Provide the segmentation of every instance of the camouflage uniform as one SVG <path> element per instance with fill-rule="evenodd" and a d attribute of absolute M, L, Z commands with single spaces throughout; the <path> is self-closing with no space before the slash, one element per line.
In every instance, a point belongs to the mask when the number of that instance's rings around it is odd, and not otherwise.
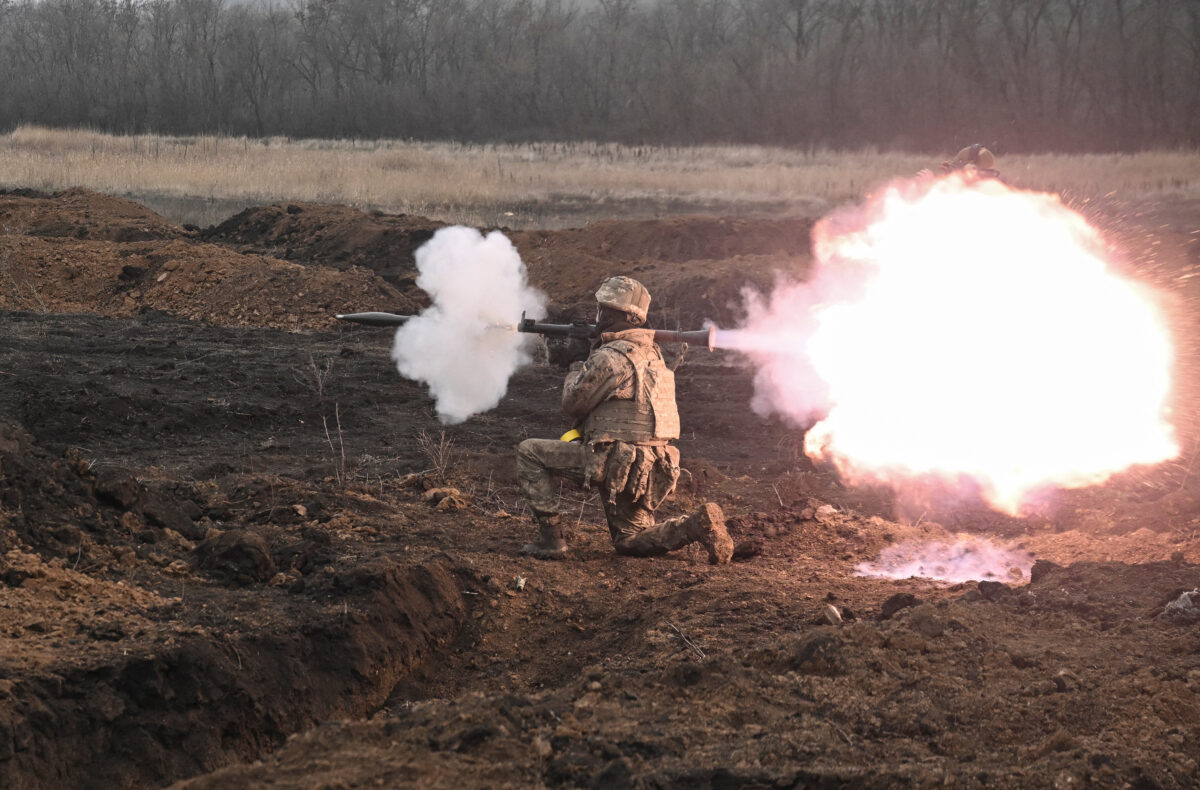
<path fill-rule="evenodd" d="M 713 562 L 727 562 L 732 549 L 718 507 L 709 504 L 698 514 L 675 518 L 655 525 L 654 512 L 674 489 L 680 472 L 678 450 L 669 443 L 679 436 L 679 419 L 675 399 L 674 374 L 665 363 L 650 329 L 632 329 L 601 335 L 601 344 L 580 368 L 571 372 L 564 383 L 562 401 L 564 411 L 579 422 L 583 443 L 541 439 L 527 439 L 518 446 L 517 465 L 520 485 L 537 519 L 556 518 L 556 476 L 599 489 L 616 552 L 636 556 L 657 556 L 699 540 L 704 541 Z M 721 520 L 714 537 L 712 519 Z"/>

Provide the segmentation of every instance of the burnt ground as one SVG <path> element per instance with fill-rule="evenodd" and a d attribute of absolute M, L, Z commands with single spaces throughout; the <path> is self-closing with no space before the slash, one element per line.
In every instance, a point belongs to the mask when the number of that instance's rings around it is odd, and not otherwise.
<path fill-rule="evenodd" d="M 1192 787 L 1200 783 L 1200 625 L 1163 616 L 1165 603 L 1200 585 L 1200 482 L 1195 478 L 1194 371 L 1183 365 L 1177 413 L 1186 451 L 1180 462 L 1123 474 L 1106 485 L 1061 496 L 1034 517 L 1012 520 L 975 507 L 930 514 L 882 490 L 850 488 L 800 454 L 801 432 L 749 412 L 750 374 L 737 357 L 691 350 L 678 374 L 687 482 L 667 509 L 673 515 L 709 498 L 724 506 L 740 548 L 738 562 L 710 568 L 697 549 L 650 561 L 612 555 L 594 495 L 564 488 L 575 559 L 546 565 L 515 554 L 533 530 L 516 493 L 511 449 L 521 438 L 558 432 L 559 369 L 541 364 L 519 371 L 499 408 L 449 429 L 438 425 L 424 390 L 393 372 L 387 331 L 332 325 L 332 311 L 417 308 L 410 252 L 436 223 L 304 204 L 256 208 L 209 230 L 180 228 L 130 202 L 79 191 L 0 195 L 0 729 L 0 787 L 267 787 Z M 733 318 L 731 287 L 805 268 L 808 222 L 686 217 L 511 234 L 560 317 L 580 307 L 603 276 L 632 270 L 656 290 L 659 323 Z M 1170 291 L 1183 357 L 1195 348 L 1196 206 L 1101 207 L 1130 271 Z M 853 567 L 906 538 L 949 539 L 960 532 L 1017 542 L 1040 559 L 1032 580 L 957 584 L 855 577 Z M 831 603 L 845 618 L 840 626 L 823 619 Z"/>

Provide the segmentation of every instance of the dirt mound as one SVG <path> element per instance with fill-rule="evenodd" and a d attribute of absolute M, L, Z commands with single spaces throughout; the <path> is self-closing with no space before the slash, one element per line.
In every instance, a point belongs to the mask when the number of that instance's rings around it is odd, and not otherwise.
<path fill-rule="evenodd" d="M 332 324 L 335 312 L 372 309 L 411 311 L 416 306 L 372 273 L 361 269 L 342 272 L 322 267 L 309 267 L 265 257 L 239 254 L 224 248 L 183 239 L 127 243 L 87 241 L 9 235 L 0 237 L 0 307 L 41 312 L 90 313 L 122 318 L 153 310 L 218 325 L 304 329 Z"/>
<path fill-rule="evenodd" d="M 403 289 L 411 286 L 415 269 L 413 252 L 446 223 L 408 215 L 391 215 L 378 212 L 367 213 L 345 206 L 333 206 L 305 203 L 288 203 L 247 209 L 200 234 L 203 239 L 236 247 L 244 252 L 268 255 L 286 260 L 344 270 L 356 266 L 370 269 Z"/>
<path fill-rule="evenodd" d="M 697 260 L 718 260 L 743 256 L 802 256 L 808 253 L 813 222 L 807 219 L 777 220 L 696 216 L 684 216 L 665 219 L 634 221 L 594 221 L 582 228 L 554 231 L 521 231 L 508 233 L 523 251 L 528 250 L 531 258 L 571 249 L 603 259 L 617 261 L 655 261 L 674 263 Z"/>
<path fill-rule="evenodd" d="M 653 325 L 666 328 L 695 328 L 707 319 L 729 326 L 740 316 L 741 290 L 747 285 L 767 289 L 779 271 L 798 277 L 808 270 L 811 220 L 729 219 L 699 216 L 628 222 L 592 222 L 583 228 L 558 231 L 523 231 L 509 233 L 528 266 L 533 284 L 552 296 L 551 312 L 558 318 L 590 314 L 597 285 L 606 277 L 624 273 L 643 281 L 653 296 L 650 319 Z"/>
<path fill-rule="evenodd" d="M 174 239 L 189 236 L 188 232 L 142 205 L 129 200 L 105 195 L 79 188 L 75 188 L 51 194 L 38 193 L 28 190 L 0 191 L 0 230 L 8 234 L 121 242 L 142 241 L 154 239 Z"/>
<path fill-rule="evenodd" d="M 24 190 L 0 195 L 0 307 L 41 312 L 68 312 L 127 317 L 155 310 L 213 324 L 300 329 L 331 325 L 333 313 L 360 310 L 415 311 L 421 299 L 407 298 L 373 273 L 340 259 L 341 270 L 321 265 L 301 265 L 258 254 L 243 254 L 224 245 L 198 243 L 193 235 L 138 204 L 77 188 L 49 195 Z M 326 213 L 342 217 L 353 210 L 331 209 Z M 318 223 L 323 229 L 336 221 Z M 285 218 L 288 210 L 277 207 Z"/>
<path fill-rule="evenodd" d="M 135 203 L 77 189 L 49 195 L 25 192 L 0 195 L 0 307 L 46 312 L 86 312 L 123 318 L 153 309 L 214 324 L 301 329 L 329 326 L 332 313 L 374 310 L 414 313 L 429 302 L 416 284 L 414 253 L 444 223 L 413 216 L 363 212 L 347 207 L 292 203 L 249 209 L 199 234 L 181 229 Z M 624 272 L 643 280 L 654 295 L 650 319 L 655 326 L 692 328 L 709 318 L 728 325 L 737 319 L 743 286 L 768 287 L 778 270 L 799 276 L 807 267 L 810 222 L 803 220 L 765 220 L 684 217 L 636 222 L 594 222 L 579 230 L 507 232 L 527 263 L 532 283 L 551 296 L 552 318 L 590 317 L 596 286 L 605 277 Z"/>
<path fill-rule="evenodd" d="M 729 326 L 738 317 L 741 304 L 740 291 L 746 284 L 766 289 L 779 271 L 800 277 L 809 265 L 811 220 L 728 219 L 702 216 L 626 222 L 593 221 L 583 228 L 557 231 L 522 231 L 509 233 L 528 266 L 533 284 L 552 296 L 551 312 L 557 319 L 590 314 L 597 285 L 606 277 L 625 273 L 642 281 L 652 293 L 651 324 L 665 328 L 698 327 L 707 318 Z"/>
<path fill-rule="evenodd" d="M 696 325 L 706 317 L 729 322 L 736 313 L 740 288 L 750 282 L 765 288 L 777 268 L 800 272 L 808 253 L 810 220 L 763 220 L 704 217 L 679 217 L 669 219 L 628 222 L 603 221 L 590 223 L 583 228 L 555 231 L 505 231 L 527 263 L 532 283 L 552 297 L 552 314 L 559 319 L 590 311 L 596 286 L 604 277 L 623 272 L 641 278 L 656 296 L 651 319 L 665 326 Z M 248 209 L 201 234 L 204 239 L 249 253 L 266 254 L 300 263 L 344 269 L 355 265 L 370 268 L 394 285 L 412 302 L 423 305 L 425 297 L 415 286 L 415 252 L 443 223 L 412 216 L 362 212 L 348 207 L 293 203 Z"/>
<path fill-rule="evenodd" d="M 552 320 L 593 319 L 596 289 L 606 277 L 628 274 L 646 285 L 652 295 L 648 322 L 655 328 L 698 329 L 708 319 L 722 326 L 734 326 L 742 314 L 742 289 L 748 286 L 761 290 L 767 290 L 779 271 L 800 275 L 808 268 L 808 260 L 790 260 L 766 256 L 744 256 L 722 260 L 700 260 L 677 263 L 611 261 L 568 250 L 529 262 L 530 280 L 536 287 L 555 296 L 548 308 Z"/>

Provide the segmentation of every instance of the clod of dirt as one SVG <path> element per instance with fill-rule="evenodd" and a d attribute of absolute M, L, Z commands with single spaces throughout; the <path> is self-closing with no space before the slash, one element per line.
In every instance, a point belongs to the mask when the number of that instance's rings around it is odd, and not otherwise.
<path fill-rule="evenodd" d="M 241 585 L 267 581 L 275 574 L 275 568 L 267 542 L 259 535 L 245 530 L 236 529 L 219 533 L 205 540 L 198 548 L 200 567 L 217 577 Z"/>
<path fill-rule="evenodd" d="M 1030 570 L 1030 577 L 1031 583 L 1038 583 L 1048 575 L 1056 571 L 1061 570 L 1061 566 L 1048 560 L 1040 559 L 1035 561 Z"/>
<path fill-rule="evenodd" d="M 886 620 L 890 619 L 897 613 L 903 609 L 919 605 L 922 601 L 911 593 L 897 593 L 885 600 L 881 606 L 879 620 Z"/>
<path fill-rule="evenodd" d="M 1081 680 L 1072 670 L 1062 669 L 1057 672 L 1052 679 L 1055 684 L 1058 691 L 1064 693 L 1078 690 L 1081 686 Z"/>
<path fill-rule="evenodd" d="M 116 468 L 107 468 L 102 470 L 97 474 L 94 486 L 98 497 L 124 509 L 132 508 L 137 501 L 141 493 L 139 484 L 129 472 Z"/>
<path fill-rule="evenodd" d="M 843 653 L 844 643 L 842 639 L 822 629 L 811 632 L 798 639 L 792 647 L 791 668 L 800 673 L 833 677 L 844 674 L 847 670 L 846 662 Z"/>
<path fill-rule="evenodd" d="M 813 517 L 820 523 L 828 526 L 838 522 L 839 511 L 832 505 L 825 504 L 816 508 Z"/>
<path fill-rule="evenodd" d="M 984 580 L 978 583 L 978 589 L 983 599 L 990 601 L 996 601 L 1008 597 L 1012 592 L 1011 588 L 1000 582 Z"/>
<path fill-rule="evenodd" d="M 745 540 L 738 541 L 735 545 L 732 557 L 732 561 L 746 561 L 762 554 L 765 547 L 765 543 L 762 539 L 753 538 Z"/>
<path fill-rule="evenodd" d="M 195 504 L 187 500 L 177 503 L 164 493 L 151 490 L 147 487 L 141 497 L 141 511 L 150 523 L 166 530 L 172 530 L 192 540 L 202 539 L 205 534 L 205 528 L 195 523 L 188 511 L 193 511 L 198 515 L 199 511 Z"/>
<path fill-rule="evenodd" d="M 931 605 L 923 604 L 913 608 L 907 622 L 908 627 L 913 631 L 926 637 L 933 638 L 942 636 L 946 629 L 943 619 L 937 615 Z"/>
<path fill-rule="evenodd" d="M 459 489 L 452 487 L 440 487 L 427 490 L 423 496 L 426 501 L 432 504 L 440 511 L 446 511 L 461 510 L 469 506 L 469 500 Z"/>

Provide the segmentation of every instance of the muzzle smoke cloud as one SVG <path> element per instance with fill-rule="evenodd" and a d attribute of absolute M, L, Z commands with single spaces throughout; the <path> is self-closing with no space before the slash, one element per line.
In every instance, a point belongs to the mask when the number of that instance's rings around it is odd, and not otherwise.
<path fill-rule="evenodd" d="M 496 406 L 505 393 L 510 376 L 530 359 L 533 336 L 516 333 L 514 327 L 522 312 L 535 319 L 545 316 L 546 296 L 527 284 L 525 266 L 511 241 L 498 230 L 484 236 L 472 228 L 457 226 L 440 229 L 415 253 L 419 275 L 415 283 L 431 297 L 432 305 L 400 327 L 396 332 L 392 355 L 402 376 L 426 383 L 435 399 L 439 421 L 453 425 Z"/>
<path fill-rule="evenodd" d="M 1166 415 L 1174 353 L 1165 320 L 1147 289 L 1114 273 L 1106 261 L 1107 247 L 1097 232 L 1053 195 L 1018 191 L 996 181 L 971 182 L 954 178 L 893 183 L 865 203 L 823 218 L 813 229 L 813 270 L 805 282 L 780 282 L 769 295 L 747 294 L 747 319 L 740 329 L 718 333 L 716 345 L 743 350 L 757 365 L 755 408 L 761 413 L 777 412 L 808 428 L 805 443 L 808 456 L 831 460 L 850 481 L 886 482 L 899 489 L 930 477 L 955 485 L 968 478 L 994 508 L 1014 514 L 1044 490 L 1096 484 L 1135 464 L 1154 464 L 1178 455 L 1178 447 Z"/>

